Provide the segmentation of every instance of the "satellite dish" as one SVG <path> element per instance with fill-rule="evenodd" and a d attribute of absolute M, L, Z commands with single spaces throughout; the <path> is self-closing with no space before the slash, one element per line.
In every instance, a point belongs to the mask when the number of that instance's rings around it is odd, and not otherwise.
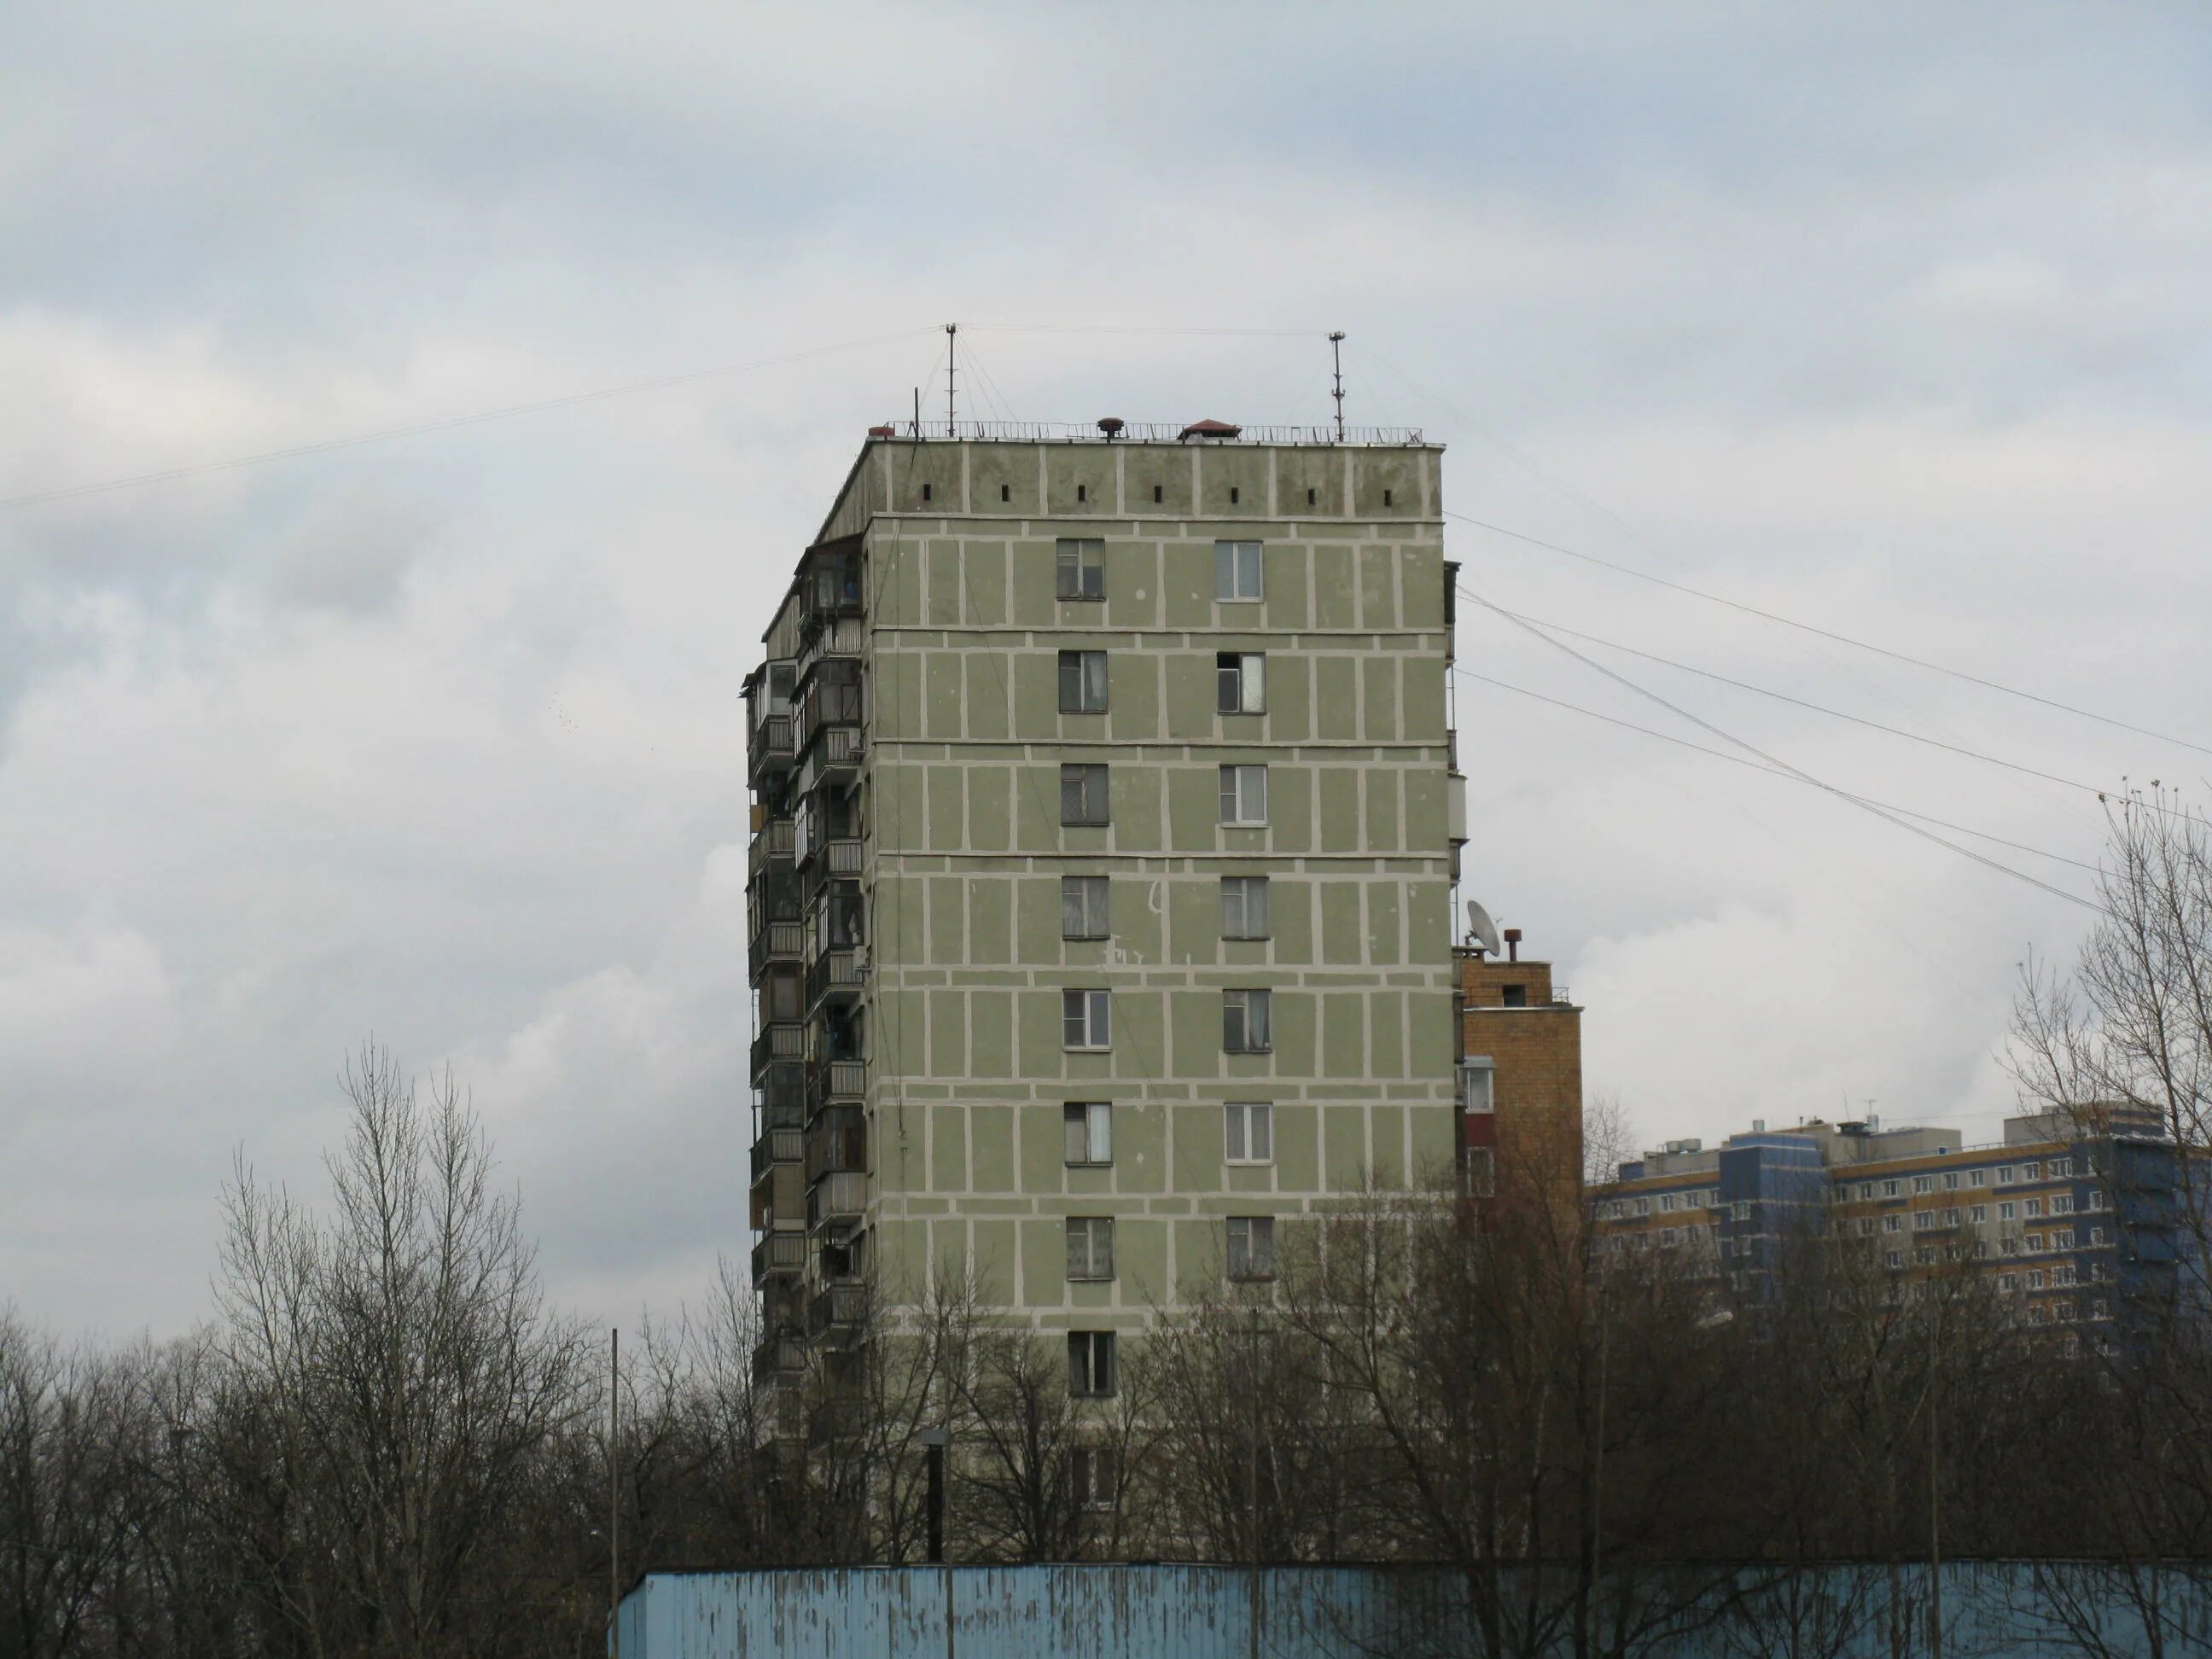
<path fill-rule="evenodd" d="M 1496 924 L 1480 902 L 1471 899 L 1466 901 L 1469 937 L 1479 947 L 1491 954 L 1503 954 L 1503 946 Z"/>

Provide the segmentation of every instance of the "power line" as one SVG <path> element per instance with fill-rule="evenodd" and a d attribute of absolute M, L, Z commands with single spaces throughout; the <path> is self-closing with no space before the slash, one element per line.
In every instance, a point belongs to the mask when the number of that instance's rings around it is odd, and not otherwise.
<path fill-rule="evenodd" d="M 2096 722 L 2203 754 L 2212 755 L 2212 747 L 2167 734 L 1941 664 L 1825 629 L 1495 524 L 1446 509 L 1443 516 L 1484 530 L 1767 621 Z"/>
<path fill-rule="evenodd" d="M 1471 600 L 1601 675 L 1756 757 L 1913 835 L 2069 902 L 2104 914 L 2102 906 L 1949 840 L 1862 797 L 1856 796 L 1761 750 L 1628 678 L 1462 586 L 1458 590 Z"/>
<path fill-rule="evenodd" d="M 1504 612 L 1511 618 L 1705 678 L 1893 736 L 2076 790 L 2102 796 L 2109 792 L 2090 784 L 2046 772 L 1976 750 L 1889 725 L 1668 658 L 1639 648 L 1522 613 Z"/>
<path fill-rule="evenodd" d="M 90 482 L 0 498 L 0 511 L 166 482 L 489 422 L 526 414 L 547 411 L 799 362 L 847 350 L 909 338 L 935 329 L 908 330 L 789 353 L 438 419 L 356 434 L 222 459 Z"/>
<path fill-rule="evenodd" d="M 1455 665 L 1452 672 L 1466 678 L 1707 756 L 1795 782 L 1807 781 L 1793 772 L 1723 750 L 1708 747 L 1688 739 L 1544 694 L 1505 680 Z M 2102 874 L 2099 866 L 1886 802 L 1852 793 L 1851 799 L 1948 830 L 2078 868 L 2094 874 Z"/>

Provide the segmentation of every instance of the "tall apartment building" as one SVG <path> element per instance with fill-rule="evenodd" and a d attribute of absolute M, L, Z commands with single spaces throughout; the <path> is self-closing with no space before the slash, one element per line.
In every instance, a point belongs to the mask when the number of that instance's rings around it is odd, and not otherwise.
<path fill-rule="evenodd" d="M 988 1302 L 1070 1337 L 1071 1359 L 1109 1377 L 1114 1338 L 1198 1283 L 1272 1272 L 1277 1226 L 1370 1179 L 1400 1184 L 1451 1166 L 1455 1127 L 1450 897 L 1465 810 L 1447 718 L 1453 591 L 1442 550 L 1440 449 L 1414 434 L 1122 427 L 1110 432 L 963 428 L 957 438 L 873 428 L 765 635 L 766 659 L 746 681 L 754 823 L 750 898 L 755 1011 L 754 1273 L 770 1331 L 756 1368 L 782 1375 L 855 1330 L 869 1293 L 911 1301 L 939 1271 L 972 1272 Z"/>
<path fill-rule="evenodd" d="M 2027 1326 L 2081 1324 L 2102 1331 L 2132 1310 L 2160 1309 L 2185 1287 L 2179 1270 L 2193 1248 L 2182 1153 L 2153 1126 L 2114 1120 L 2110 1133 L 2086 1137 L 2070 1121 L 2041 1113 L 2005 1119 L 1999 1143 L 1966 1147 L 1956 1129 L 1814 1121 L 1786 1131 L 1767 1131 L 1763 1122 L 1711 1149 L 1686 1139 L 1623 1164 L 1597 1208 L 1602 1250 L 1660 1249 L 1734 1293 L 1756 1300 L 1769 1291 L 1791 1236 L 1815 1232 L 1854 1241 L 1906 1281 L 1966 1262 L 1991 1277 Z"/>

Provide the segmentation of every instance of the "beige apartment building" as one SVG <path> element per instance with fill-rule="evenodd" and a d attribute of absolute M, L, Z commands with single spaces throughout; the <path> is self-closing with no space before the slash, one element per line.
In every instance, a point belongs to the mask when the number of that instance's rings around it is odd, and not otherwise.
<path fill-rule="evenodd" d="M 1448 716 L 1453 589 L 1442 548 L 1440 450 L 1415 434 L 1122 426 L 1087 429 L 961 426 L 957 437 L 872 428 L 765 636 L 766 658 L 748 679 L 754 1038 L 753 1269 L 770 1333 L 757 1366 L 779 1375 L 855 1331 L 870 1293 L 911 1301 L 941 1269 L 974 1273 L 988 1301 L 1090 1352 L 1109 1387 L 1113 1338 L 1198 1285 L 1271 1273 L 1279 1226 L 1370 1181 L 1449 1180 L 1456 1146 L 1451 895 L 1465 811 Z"/>

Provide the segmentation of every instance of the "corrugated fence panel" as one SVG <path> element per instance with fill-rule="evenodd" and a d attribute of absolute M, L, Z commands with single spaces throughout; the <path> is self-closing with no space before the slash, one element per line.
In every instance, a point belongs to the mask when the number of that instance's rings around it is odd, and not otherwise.
<path fill-rule="evenodd" d="M 1077 1564 L 1006 1566 L 862 1568 L 648 1575 L 623 1601 L 620 1613 L 623 1659 L 1234 1659 L 1257 1652 L 1272 1659 L 1417 1659 L 1474 1652 L 1457 1577 L 1439 1569 L 1345 1566 L 1265 1568 L 1257 1577 L 1258 1642 L 1254 1642 L 1255 1577 L 1249 1569 L 1215 1565 Z M 1969 1562 L 1947 1565 L 1942 1577 L 1948 1651 L 1979 1659 L 2045 1659 L 2093 1651 L 2107 1656 L 2212 1651 L 2212 1565 L 2116 1565 L 2090 1563 Z M 1893 1630 L 1917 1652 L 1925 1635 L 1927 1578 L 1923 1568 L 1838 1564 L 1792 1577 L 1781 1593 L 1752 1568 L 1715 1593 L 1715 1618 L 1683 1620 L 1684 1634 L 1644 1644 L 1639 1659 L 1729 1659 L 1749 1652 L 1816 1650 L 1838 1659 L 1887 1659 Z M 2163 1639 L 2154 1646 L 2146 1631 L 2154 1621 Z"/>

